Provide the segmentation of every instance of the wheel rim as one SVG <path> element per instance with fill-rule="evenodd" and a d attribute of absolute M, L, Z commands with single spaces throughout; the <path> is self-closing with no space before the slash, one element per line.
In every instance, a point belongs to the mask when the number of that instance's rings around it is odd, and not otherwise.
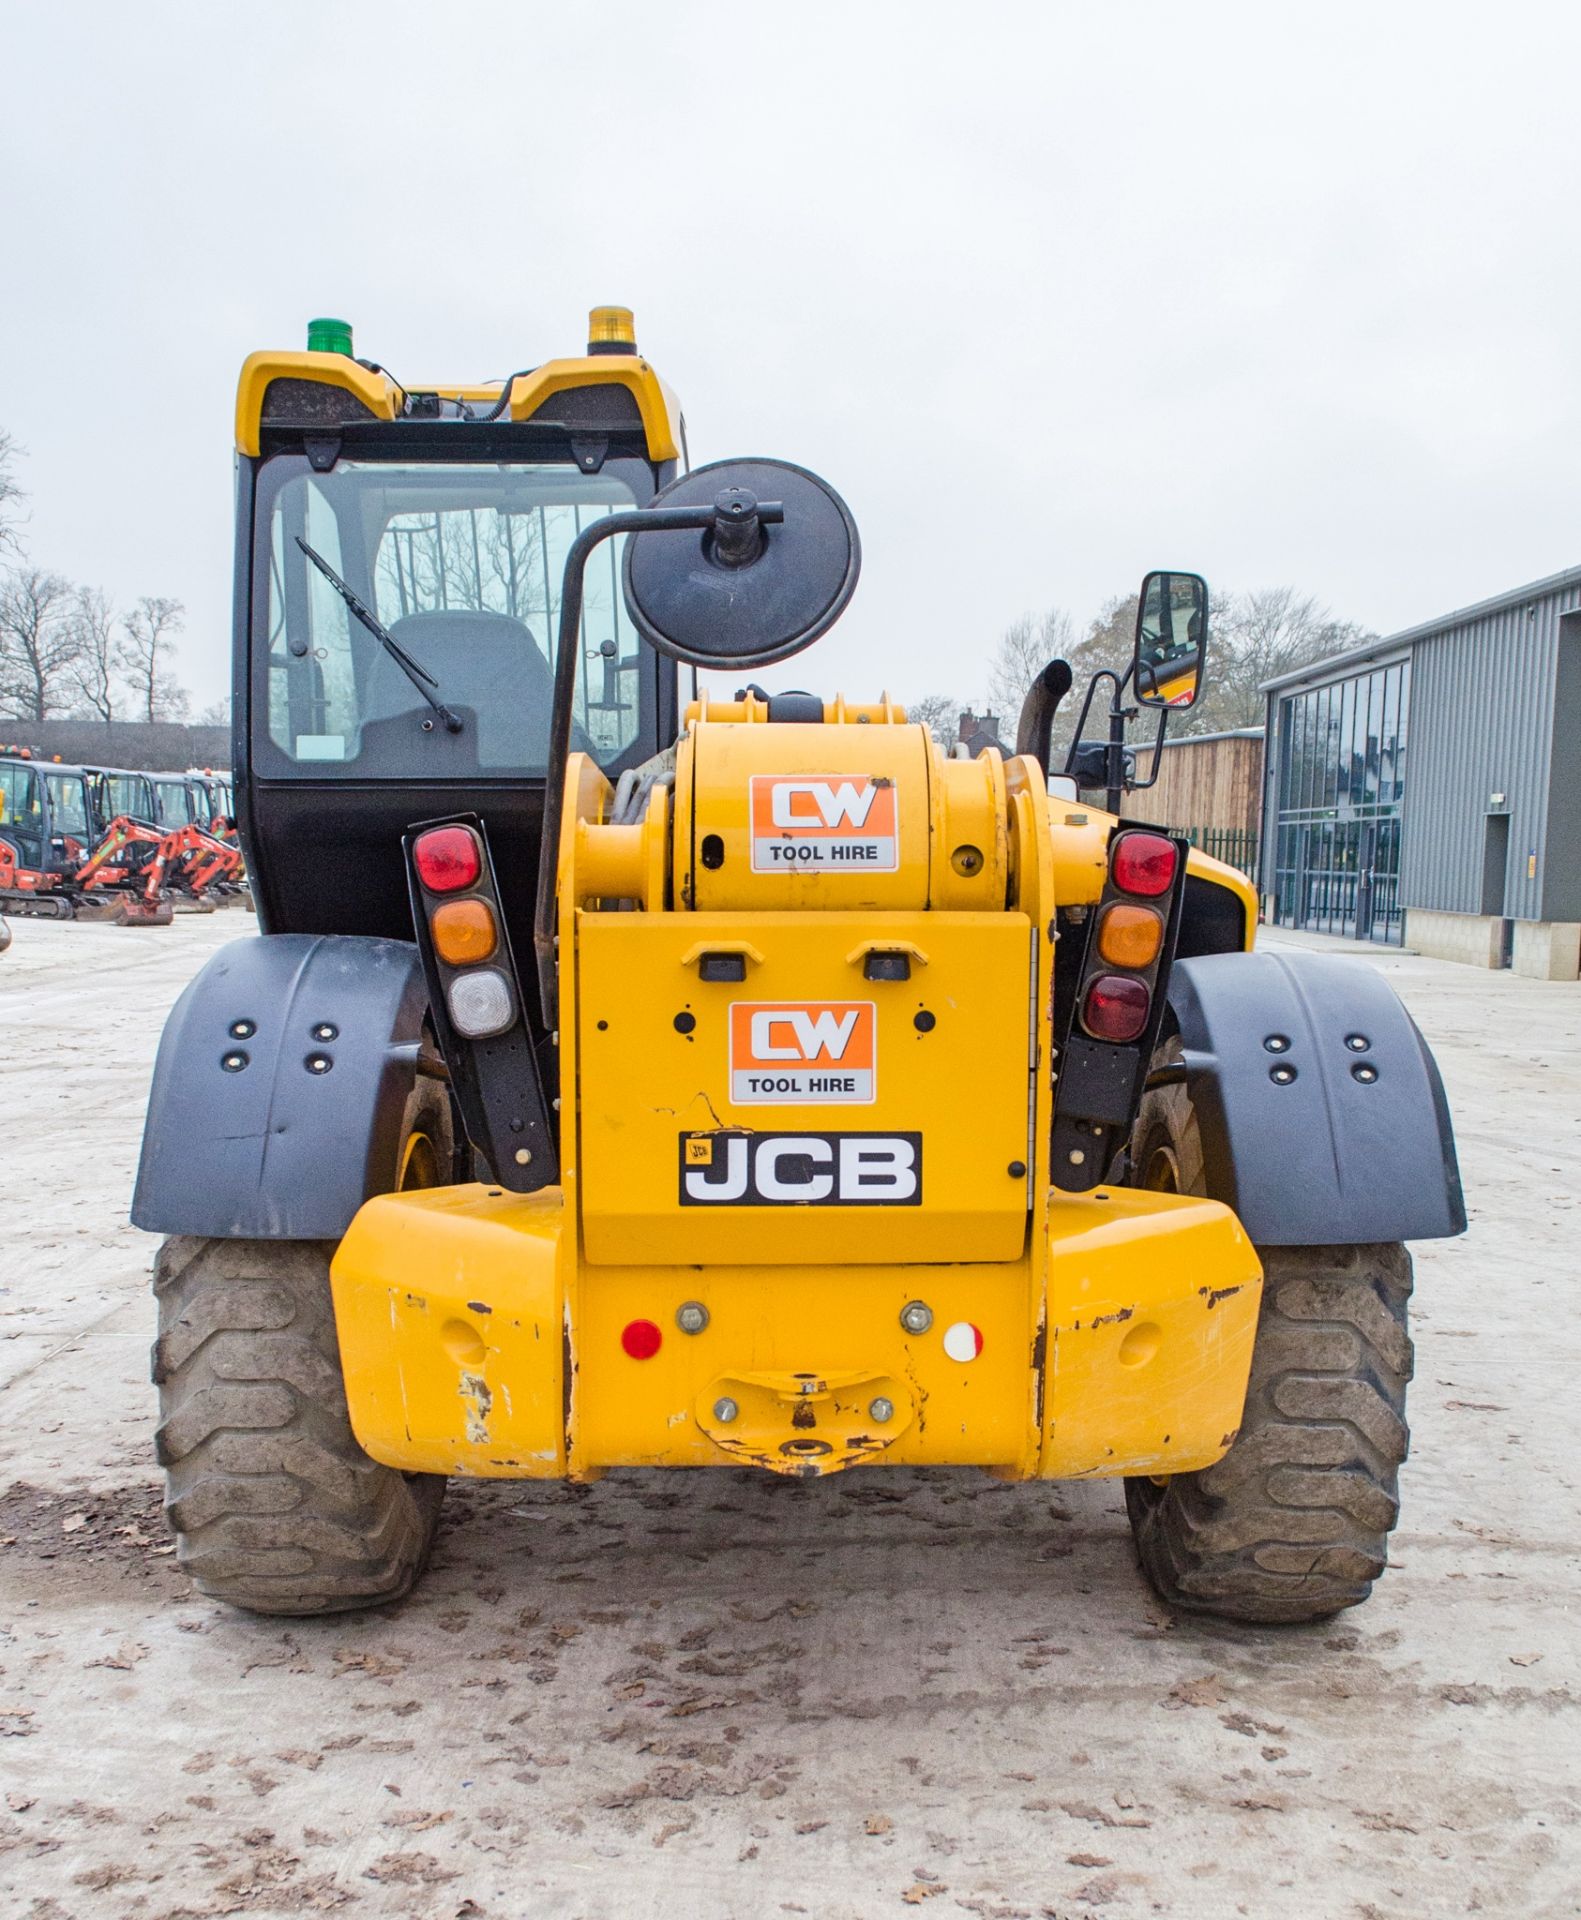
<path fill-rule="evenodd" d="M 415 1131 L 409 1136 L 403 1155 L 397 1192 L 432 1187 L 440 1185 L 438 1157 L 433 1141 L 425 1132 Z"/>
<path fill-rule="evenodd" d="M 1174 1148 L 1168 1141 L 1155 1139 L 1144 1157 L 1142 1187 L 1147 1190 L 1177 1194 L 1181 1192 L 1180 1167 Z"/>

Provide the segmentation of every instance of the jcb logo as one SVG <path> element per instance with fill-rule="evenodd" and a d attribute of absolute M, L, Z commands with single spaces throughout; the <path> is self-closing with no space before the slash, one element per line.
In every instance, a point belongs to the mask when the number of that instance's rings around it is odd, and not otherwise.
<path fill-rule="evenodd" d="M 889 779 L 864 776 L 753 775 L 750 782 L 751 866 L 757 872 L 800 870 L 888 872 L 898 870 L 898 814 L 895 785 Z"/>
<path fill-rule="evenodd" d="M 735 1104 L 800 1103 L 871 1103 L 875 1097 L 876 1065 L 876 1012 L 874 1003 L 737 1003 L 731 1004 L 729 1026 L 731 1100 Z"/>
<path fill-rule="evenodd" d="M 889 1134 L 855 1132 L 779 1135 L 719 1132 L 680 1135 L 680 1204 L 685 1205 L 773 1206 L 920 1206 L 922 1195 L 922 1134 L 915 1132 Z"/>

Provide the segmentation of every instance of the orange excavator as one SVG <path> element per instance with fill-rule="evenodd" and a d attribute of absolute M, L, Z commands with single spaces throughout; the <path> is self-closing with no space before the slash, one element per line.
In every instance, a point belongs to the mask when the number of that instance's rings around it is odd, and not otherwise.
<path fill-rule="evenodd" d="M 153 804 L 147 775 L 42 762 L 23 749 L 0 755 L 0 903 L 23 916 L 111 921 L 124 925 L 168 925 L 177 899 L 206 911 L 218 903 L 217 890 L 238 886 L 242 868 L 241 850 L 193 822 L 167 827 L 152 823 Z"/>

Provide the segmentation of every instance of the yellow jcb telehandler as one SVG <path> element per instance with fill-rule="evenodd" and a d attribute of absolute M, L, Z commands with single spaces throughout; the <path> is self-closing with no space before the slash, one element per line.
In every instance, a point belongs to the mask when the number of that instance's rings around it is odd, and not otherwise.
<path fill-rule="evenodd" d="M 588 352 L 478 386 L 406 386 L 355 354 L 343 322 L 314 322 L 308 352 L 253 355 L 238 398 L 237 805 L 262 935 L 219 951 L 174 1009 L 159 1052 L 133 1218 L 157 1233 L 159 1444 L 182 1561 L 204 1592 L 264 1613 L 313 1613 L 391 1600 L 421 1573 L 449 1475 L 590 1479 L 617 1467 L 737 1467 L 808 1478 L 849 1470 L 976 1466 L 1008 1479 L 1121 1477 L 1144 1571 L 1176 1606 L 1256 1621 L 1308 1620 L 1362 1600 L 1384 1565 L 1406 1440 L 1408 1241 L 1464 1228 L 1451 1128 L 1435 1064 L 1411 1020 L 1373 970 L 1300 953 L 1254 953 L 1256 894 L 1241 874 L 1124 815 L 1127 721 L 1191 704 L 1210 657 L 1206 586 L 1188 571 L 1146 576 L 1131 666 L 1105 676 L 1109 738 L 1075 743 L 1068 766 L 1106 807 L 1048 768 L 1052 717 L 1072 674 L 1052 661 L 1027 697 L 1014 754 L 951 758 L 895 705 L 793 693 L 697 694 L 695 667 L 745 672 L 786 659 L 830 628 L 856 588 L 860 544 L 844 502 L 810 472 L 765 458 L 686 469 L 684 425 L 619 309 L 595 310 Z"/>

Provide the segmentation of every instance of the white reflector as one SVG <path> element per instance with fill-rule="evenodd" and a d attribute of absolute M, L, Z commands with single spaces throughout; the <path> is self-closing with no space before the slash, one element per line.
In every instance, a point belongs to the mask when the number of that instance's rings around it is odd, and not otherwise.
<path fill-rule="evenodd" d="M 485 1038 L 504 1032 L 514 1023 L 516 1015 L 510 983 L 502 973 L 492 968 L 478 968 L 456 975 L 448 985 L 447 996 L 451 1021 L 458 1032 L 466 1038 Z"/>

